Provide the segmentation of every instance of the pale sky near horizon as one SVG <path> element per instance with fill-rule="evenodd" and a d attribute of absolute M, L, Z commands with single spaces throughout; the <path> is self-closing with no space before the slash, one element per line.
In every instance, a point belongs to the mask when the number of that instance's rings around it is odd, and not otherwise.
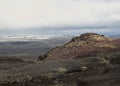
<path fill-rule="evenodd" d="M 116 28 L 116 32 L 118 32 L 120 28 L 120 0 L 0 0 L 0 30 L 15 30 L 28 28 L 40 27 L 38 28 L 45 27 L 55 27 L 68 26 L 87 27 L 109 27 Z M 109 33 L 109 28 L 107 28 L 105 31 L 107 30 Z"/>

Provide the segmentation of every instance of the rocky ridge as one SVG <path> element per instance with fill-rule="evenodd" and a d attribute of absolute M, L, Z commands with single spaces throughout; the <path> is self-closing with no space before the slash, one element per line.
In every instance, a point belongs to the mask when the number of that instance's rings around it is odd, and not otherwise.
<path fill-rule="evenodd" d="M 105 35 L 101 35 L 94 33 L 86 33 L 84 34 L 83 34 L 79 36 L 72 39 L 69 43 L 65 44 L 65 47 L 80 46 L 90 46 L 103 47 L 116 47 L 110 43 L 107 42 L 112 42 L 113 40 L 113 39 L 103 36 Z"/>
<path fill-rule="evenodd" d="M 109 52 L 112 50 L 115 50 L 119 48 L 120 47 L 119 42 L 114 39 L 108 38 L 110 37 L 106 37 L 103 35 L 98 34 L 94 33 L 87 33 L 83 34 L 79 36 L 74 38 L 69 42 L 67 43 L 63 46 L 57 47 L 53 49 L 44 55 L 39 57 L 39 60 L 43 60 L 46 59 L 44 60 L 57 59 L 72 59 L 85 57 L 90 56 L 95 56 L 96 54 L 96 52 L 102 53 Z"/>

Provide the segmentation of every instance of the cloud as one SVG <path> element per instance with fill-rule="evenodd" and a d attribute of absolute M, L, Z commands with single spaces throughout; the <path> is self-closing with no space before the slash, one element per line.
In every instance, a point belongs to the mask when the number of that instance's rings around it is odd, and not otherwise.
<path fill-rule="evenodd" d="M 120 19 L 120 0 L 0 0 L 0 28 L 25 28 L 34 27 L 53 26 L 78 26 L 83 27 L 90 26 L 97 27 L 101 26 L 114 27 L 119 27 Z"/>

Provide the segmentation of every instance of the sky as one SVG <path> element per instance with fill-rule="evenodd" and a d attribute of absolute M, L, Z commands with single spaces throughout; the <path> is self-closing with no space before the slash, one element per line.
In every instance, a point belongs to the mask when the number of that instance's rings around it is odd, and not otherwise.
<path fill-rule="evenodd" d="M 46 34 L 66 34 L 70 35 L 71 34 L 75 35 L 80 33 L 89 32 L 93 32 L 109 34 L 115 34 L 119 35 L 120 33 L 120 0 L 0 0 L 0 34 Z"/>

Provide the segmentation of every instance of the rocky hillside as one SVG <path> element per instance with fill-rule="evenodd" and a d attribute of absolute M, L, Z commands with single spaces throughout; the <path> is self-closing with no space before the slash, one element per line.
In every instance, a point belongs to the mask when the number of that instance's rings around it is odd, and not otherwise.
<path fill-rule="evenodd" d="M 35 62 L 26 62 L 26 60 L 19 60 L 19 58 L 15 58 L 9 59 L 11 58 L 6 58 L 0 59 L 0 86 L 120 86 L 120 39 L 113 39 L 106 37 L 105 36 L 93 33 L 87 33 L 74 38 L 63 46 L 55 48 L 50 51 L 46 54 L 42 56 L 39 57 L 39 61 Z"/>
<path fill-rule="evenodd" d="M 44 60 L 57 59 L 66 59 L 81 58 L 85 57 L 96 56 L 98 52 L 99 53 L 110 53 L 112 51 L 118 50 L 120 47 L 120 40 L 114 39 L 112 39 L 108 37 L 106 37 L 103 35 L 98 34 L 94 33 L 87 33 L 83 34 L 79 36 L 74 38 L 69 42 L 64 45 L 65 46 L 57 47 L 55 48 L 50 51 L 46 54 L 42 56 L 39 57 L 39 60 L 43 60 L 46 59 Z"/>

